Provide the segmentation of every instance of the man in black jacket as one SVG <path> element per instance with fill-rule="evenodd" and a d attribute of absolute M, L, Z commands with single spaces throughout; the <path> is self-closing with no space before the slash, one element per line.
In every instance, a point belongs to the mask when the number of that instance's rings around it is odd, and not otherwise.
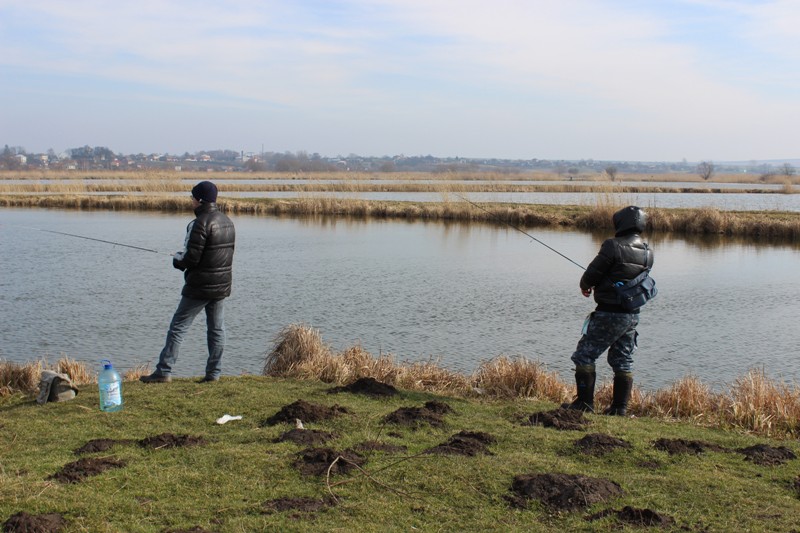
<path fill-rule="evenodd" d="M 593 292 L 597 308 L 587 319 L 583 334 L 571 359 L 576 364 L 575 375 L 578 398 L 564 407 L 586 411 L 594 411 L 594 390 L 596 378 L 595 362 L 604 351 L 608 350 L 608 362 L 614 371 L 613 394 L 612 404 L 603 414 L 626 415 L 633 383 L 632 369 L 633 355 L 637 348 L 639 309 L 631 311 L 624 309 L 614 287 L 615 283 L 629 281 L 653 266 L 653 253 L 642 240 L 640 234 L 646 228 L 646 213 L 638 207 L 629 206 L 613 214 L 615 237 L 604 241 L 598 254 L 587 268 L 580 281 L 580 288 L 583 295 L 588 298 Z"/>
<path fill-rule="evenodd" d="M 181 300 L 171 322 L 164 347 L 160 354 L 155 373 L 139 378 L 146 383 L 163 383 L 171 381 L 172 368 L 177 359 L 182 341 L 187 330 L 199 312 L 205 309 L 207 321 L 207 339 L 209 355 L 204 376 L 200 382 L 209 382 L 218 380 L 221 373 L 221 362 L 225 341 L 225 334 L 223 322 L 223 300 L 230 295 L 232 282 L 232 264 L 235 240 L 234 223 L 216 206 L 217 188 L 211 181 L 202 181 L 192 189 L 192 202 L 196 217 L 188 226 L 183 250 L 173 255 L 173 266 L 184 272 L 185 283 Z"/>

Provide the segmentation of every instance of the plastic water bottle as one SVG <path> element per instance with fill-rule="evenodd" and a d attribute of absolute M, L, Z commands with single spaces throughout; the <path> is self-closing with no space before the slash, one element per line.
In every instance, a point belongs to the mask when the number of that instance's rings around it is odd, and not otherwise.
<path fill-rule="evenodd" d="M 108 412 L 113 412 L 121 410 L 123 406 L 122 391 L 122 380 L 120 374 L 114 370 L 110 360 L 101 360 L 104 365 L 103 371 L 98 375 L 98 381 L 100 400 L 100 410 Z"/>

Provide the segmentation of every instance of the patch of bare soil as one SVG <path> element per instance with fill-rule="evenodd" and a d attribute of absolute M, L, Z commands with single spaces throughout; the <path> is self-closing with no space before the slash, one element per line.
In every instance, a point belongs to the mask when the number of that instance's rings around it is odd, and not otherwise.
<path fill-rule="evenodd" d="M 361 466 L 367 461 L 363 456 L 351 450 L 337 451 L 330 448 L 309 448 L 300 452 L 293 464 L 303 475 L 326 475 L 330 471 L 331 474 L 345 473 L 349 472 L 358 466 Z"/>
<path fill-rule="evenodd" d="M 334 394 L 344 392 L 359 394 L 363 394 L 378 397 L 383 397 L 394 396 L 400 392 L 392 385 L 380 382 L 373 378 L 369 377 L 363 377 L 345 386 L 332 388 L 327 392 Z"/>
<path fill-rule="evenodd" d="M 756 464 L 764 466 L 776 466 L 785 464 L 789 460 L 798 458 L 791 450 L 783 446 L 775 448 L 765 444 L 759 444 L 752 446 L 735 450 L 745 455 L 745 460 L 749 460 Z"/>
<path fill-rule="evenodd" d="M 418 428 L 426 424 L 435 427 L 442 427 L 444 423 L 443 415 L 454 412 L 451 407 L 445 403 L 436 401 L 430 401 L 425 403 L 422 407 L 402 407 L 383 418 L 385 422 L 401 425 L 413 428 Z"/>
<path fill-rule="evenodd" d="M 663 438 L 654 441 L 653 445 L 657 450 L 666 451 L 669 455 L 684 454 L 699 454 L 708 451 L 729 451 L 724 447 L 701 441 L 681 439 L 669 439 Z"/>
<path fill-rule="evenodd" d="M 3 532 L 12 533 L 56 533 L 61 531 L 66 525 L 66 521 L 61 514 L 55 513 L 35 515 L 31 515 L 25 512 L 20 512 L 9 517 L 3 525 Z"/>
<path fill-rule="evenodd" d="M 298 419 L 304 422 L 315 422 L 330 419 L 337 416 L 351 412 L 347 409 L 337 405 L 330 407 L 322 405 L 309 403 L 301 399 L 283 407 L 274 415 L 264 420 L 260 423 L 260 427 L 271 426 L 281 423 L 294 423 Z"/>
<path fill-rule="evenodd" d="M 121 444 L 128 444 L 134 441 L 127 439 L 116 440 L 114 439 L 93 439 L 74 451 L 75 455 L 80 455 L 90 453 L 104 452 L 110 450 L 114 445 Z"/>
<path fill-rule="evenodd" d="M 304 516 L 300 513 L 310 513 L 317 512 L 336 505 L 336 501 L 332 498 L 328 498 L 316 499 L 308 497 L 298 497 L 294 498 L 288 497 L 284 497 L 266 501 L 261 505 L 265 513 L 270 514 L 277 512 L 294 511 L 298 512 L 291 515 L 294 519 Z"/>
<path fill-rule="evenodd" d="M 626 506 L 620 510 L 605 510 L 586 517 L 586 521 L 594 521 L 609 516 L 615 516 L 618 521 L 623 522 L 630 525 L 644 527 L 669 527 L 675 523 L 674 519 L 667 515 L 663 515 L 647 508 L 641 509 Z"/>
<path fill-rule="evenodd" d="M 487 446 L 496 442 L 496 437 L 484 432 L 462 431 L 450 437 L 446 442 L 445 442 L 427 450 L 425 453 L 434 454 L 474 456 L 479 454 L 492 455 Z"/>
<path fill-rule="evenodd" d="M 77 461 L 67 464 L 59 471 L 48 478 L 53 479 L 62 483 L 77 483 L 88 477 L 99 474 L 107 470 L 126 466 L 125 461 L 119 460 L 112 458 L 82 458 Z"/>
<path fill-rule="evenodd" d="M 407 452 L 407 447 L 400 445 L 394 445 L 377 441 L 365 441 L 354 446 L 353 449 L 359 452 L 368 452 L 377 451 L 389 453 L 403 453 Z"/>
<path fill-rule="evenodd" d="M 164 433 L 159 435 L 148 437 L 137 441 L 139 445 L 146 448 L 161 449 L 165 448 L 186 447 L 207 444 L 203 437 L 187 435 L 176 435 L 169 433 Z"/>
<path fill-rule="evenodd" d="M 623 440 L 603 434 L 589 434 L 574 442 L 575 446 L 579 448 L 582 453 L 597 456 L 601 456 L 619 448 L 628 449 L 633 448 L 631 444 Z"/>
<path fill-rule="evenodd" d="M 584 415 L 582 411 L 572 409 L 558 408 L 554 410 L 534 413 L 529 417 L 527 424 L 532 425 L 540 425 L 560 430 L 583 430 L 591 423 Z"/>
<path fill-rule="evenodd" d="M 295 428 L 284 433 L 274 440 L 274 442 L 281 442 L 290 441 L 300 445 L 313 446 L 326 443 L 330 440 L 337 438 L 336 434 L 327 431 L 308 429 L 299 429 Z"/>
<path fill-rule="evenodd" d="M 552 510 L 561 511 L 572 511 L 585 508 L 597 503 L 606 501 L 624 494 L 623 490 L 617 483 L 601 478 L 596 478 L 579 475 L 560 474 L 515 475 L 511 489 L 513 496 L 507 498 L 510 503 L 517 507 L 525 508 L 529 499 L 536 499 Z"/>
<path fill-rule="evenodd" d="M 799 476 L 791 483 L 791 487 L 799 498 L 800 498 L 800 476 Z"/>

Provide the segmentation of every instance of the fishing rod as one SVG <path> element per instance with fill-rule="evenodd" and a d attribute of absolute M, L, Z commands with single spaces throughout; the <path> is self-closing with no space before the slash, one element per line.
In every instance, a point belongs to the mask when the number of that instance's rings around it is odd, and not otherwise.
<path fill-rule="evenodd" d="M 508 226 L 520 232 L 540 244 L 577 266 L 583 270 L 587 269 L 564 254 L 535 237 L 530 234 L 519 227 L 500 218 L 485 208 L 473 202 L 467 198 L 457 193 L 452 193 L 457 197 L 488 214 L 492 219 Z"/>
<path fill-rule="evenodd" d="M 152 249 L 106 240 L 90 237 L 70 233 L 25 226 L 18 226 L 28 229 L 40 231 L 55 234 L 73 237 L 88 240 L 130 248 L 162 255 L 174 256 L 172 254 Z"/>

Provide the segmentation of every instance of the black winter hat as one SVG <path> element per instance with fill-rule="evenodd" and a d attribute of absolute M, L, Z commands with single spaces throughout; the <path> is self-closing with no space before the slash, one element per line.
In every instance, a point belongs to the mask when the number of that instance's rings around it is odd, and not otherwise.
<path fill-rule="evenodd" d="M 210 203 L 216 202 L 218 190 L 215 184 L 209 181 L 202 181 L 193 188 L 191 192 L 193 197 L 198 200 L 203 202 Z"/>

